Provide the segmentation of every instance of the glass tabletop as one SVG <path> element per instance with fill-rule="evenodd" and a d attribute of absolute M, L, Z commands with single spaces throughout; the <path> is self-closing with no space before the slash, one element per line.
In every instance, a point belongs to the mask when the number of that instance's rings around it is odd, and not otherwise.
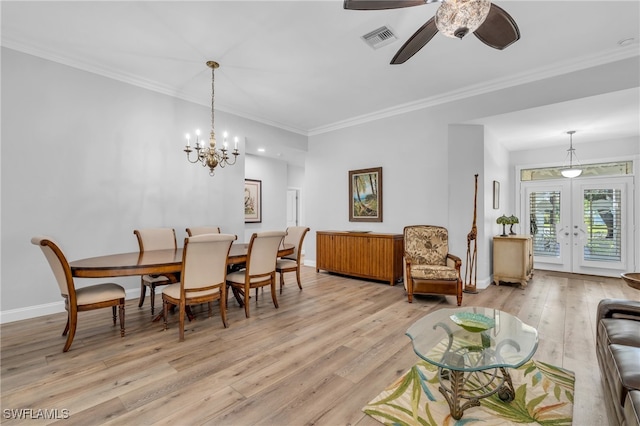
<path fill-rule="evenodd" d="M 459 371 L 476 371 L 502 367 L 517 368 L 529 360 L 536 351 L 538 343 L 538 334 L 536 329 L 524 323 L 513 315 L 494 309 L 479 307 L 464 307 L 466 308 L 443 309 L 430 313 L 413 324 L 406 333 L 411 339 L 415 353 L 421 358 L 442 368 Z"/>

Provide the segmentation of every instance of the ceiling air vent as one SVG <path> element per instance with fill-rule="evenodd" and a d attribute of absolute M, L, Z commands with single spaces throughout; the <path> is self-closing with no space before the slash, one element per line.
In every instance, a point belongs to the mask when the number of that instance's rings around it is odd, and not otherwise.
<path fill-rule="evenodd" d="M 374 49 L 376 49 L 394 42 L 397 38 L 391 29 L 386 26 L 383 26 L 360 37 L 371 47 Z"/>

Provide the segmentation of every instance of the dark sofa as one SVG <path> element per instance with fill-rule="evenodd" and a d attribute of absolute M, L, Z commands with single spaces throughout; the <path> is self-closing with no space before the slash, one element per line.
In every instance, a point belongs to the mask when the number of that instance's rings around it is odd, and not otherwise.
<path fill-rule="evenodd" d="M 611 299 L 604 299 L 598 304 L 597 319 L 596 352 L 603 384 L 604 397 L 609 419 L 611 425 L 640 426 L 640 302 L 631 300 Z"/>

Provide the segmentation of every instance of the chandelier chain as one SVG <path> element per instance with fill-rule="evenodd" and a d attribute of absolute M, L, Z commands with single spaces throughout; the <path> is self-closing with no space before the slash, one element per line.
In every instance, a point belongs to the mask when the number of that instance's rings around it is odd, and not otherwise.
<path fill-rule="evenodd" d="M 213 133 L 214 127 L 214 107 L 215 87 L 215 68 L 211 67 L 212 75 L 212 79 L 211 100 L 211 127 Z"/>

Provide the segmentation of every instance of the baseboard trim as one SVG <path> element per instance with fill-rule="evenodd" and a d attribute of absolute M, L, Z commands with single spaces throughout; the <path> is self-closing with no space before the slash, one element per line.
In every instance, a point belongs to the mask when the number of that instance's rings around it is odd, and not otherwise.
<path fill-rule="evenodd" d="M 64 301 L 61 300 L 56 302 L 31 306 L 4 311 L 0 311 L 0 324 L 35 318 L 43 316 L 65 312 Z M 126 299 L 139 299 L 140 293 L 140 288 L 135 289 L 126 289 Z M 156 291 L 156 297 L 158 294 Z"/>

